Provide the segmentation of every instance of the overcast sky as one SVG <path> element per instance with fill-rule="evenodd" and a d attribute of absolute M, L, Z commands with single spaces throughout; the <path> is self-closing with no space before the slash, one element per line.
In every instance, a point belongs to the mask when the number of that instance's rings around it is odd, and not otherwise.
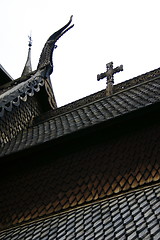
<path fill-rule="evenodd" d="M 67 23 L 71 15 L 73 15 L 73 23 L 76 25 L 57 42 L 58 47 L 53 54 L 54 71 L 51 77 L 54 91 L 58 106 L 60 106 L 91 94 L 105 88 L 106 84 L 106 79 L 97 82 L 97 74 L 105 71 L 107 62 L 113 61 L 115 68 L 123 63 L 124 71 L 115 75 L 115 84 L 152 70 L 160 66 L 160 12 L 160 0 L 59 0 L 1 0 L 1 11 L 0 15 L 1 31 L 0 45 L 1 49 L 0 62 L 3 66 L 13 78 L 18 78 L 21 74 L 27 57 L 28 47 L 28 36 L 31 31 L 33 40 L 32 53 L 32 66 L 34 71 L 36 69 L 41 51 L 46 41 L 51 34 Z"/>

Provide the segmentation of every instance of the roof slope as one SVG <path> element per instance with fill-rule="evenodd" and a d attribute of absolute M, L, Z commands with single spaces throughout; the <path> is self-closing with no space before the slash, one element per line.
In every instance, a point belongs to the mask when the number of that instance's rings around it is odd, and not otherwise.
<path fill-rule="evenodd" d="M 5 162 L 1 168 L 0 177 L 1 177 L 0 192 L 4 194 L 0 194 L 0 216 L 4 216 L 0 220 L 0 224 L 4 228 L 25 222 L 32 221 L 38 218 L 44 218 L 51 214 L 55 214 L 93 202 L 99 199 L 106 199 L 118 194 L 122 194 L 144 186 L 154 184 L 160 181 L 160 123 L 145 127 L 141 127 L 137 130 L 129 131 L 125 134 L 118 134 L 120 136 L 106 139 L 101 143 L 102 132 L 98 138 L 96 133 L 96 144 L 90 144 L 90 136 L 87 142 L 87 146 L 84 145 L 84 139 L 77 143 L 83 146 L 77 148 L 75 141 L 59 142 L 63 143 L 58 147 L 53 144 L 47 150 L 41 146 L 34 154 L 34 151 L 27 151 L 21 155 L 15 157 L 20 161 L 14 161 L 15 158 Z M 106 135 L 106 131 L 103 133 Z"/>
<path fill-rule="evenodd" d="M 2 86 L 4 84 L 11 82 L 13 79 L 3 67 L 0 63 L 0 79 L 1 77 L 0 82 L 0 86 Z"/>
<path fill-rule="evenodd" d="M 87 128 L 116 118 L 117 117 L 139 110 L 160 102 L 160 76 L 157 76 L 146 82 L 135 85 L 116 93 L 109 97 L 104 97 L 99 99 L 77 107 L 70 110 L 63 108 L 63 112 L 61 112 L 61 109 L 53 110 L 49 115 L 45 115 L 37 124 L 22 132 L 14 139 L 9 143 L 5 145 L 0 149 L 1 153 L 0 157 L 1 156 L 15 152 L 55 139 L 77 131 L 82 130 Z M 74 104 L 70 104 L 71 106 Z"/>
<path fill-rule="evenodd" d="M 9 229 L 0 233 L 0 239 L 6 240 L 13 239 L 25 239 L 30 240 L 39 239 L 43 240 L 60 239 L 105 239 L 107 240 L 112 239 L 124 239 L 124 237 L 131 240 L 136 239 L 159 239 L 160 204 L 159 200 L 160 196 L 160 185 L 134 192 L 108 200 L 96 203 L 73 210 L 63 214 L 61 214 L 35 222 Z"/>

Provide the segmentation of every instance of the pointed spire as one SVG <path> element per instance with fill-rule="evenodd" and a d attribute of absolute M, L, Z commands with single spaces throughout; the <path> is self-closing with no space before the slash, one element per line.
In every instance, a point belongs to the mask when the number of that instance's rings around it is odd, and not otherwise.
<path fill-rule="evenodd" d="M 21 76 L 24 76 L 32 72 L 31 57 L 31 52 L 32 40 L 31 36 L 27 36 L 29 37 L 29 41 L 28 46 L 29 46 L 27 60 L 25 65 Z"/>

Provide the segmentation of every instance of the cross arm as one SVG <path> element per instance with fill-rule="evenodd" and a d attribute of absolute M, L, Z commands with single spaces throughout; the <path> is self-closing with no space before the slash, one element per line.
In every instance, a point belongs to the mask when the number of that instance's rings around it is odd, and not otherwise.
<path fill-rule="evenodd" d="M 106 72 L 102 73 L 97 75 L 97 80 L 99 81 L 105 77 L 106 77 Z"/>
<path fill-rule="evenodd" d="M 113 69 L 113 74 L 117 73 L 121 71 L 123 71 L 123 65 L 121 65 Z"/>

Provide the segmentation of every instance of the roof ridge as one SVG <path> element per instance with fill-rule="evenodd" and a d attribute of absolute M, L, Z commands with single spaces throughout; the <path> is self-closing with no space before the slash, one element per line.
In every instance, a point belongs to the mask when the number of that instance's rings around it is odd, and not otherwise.
<path fill-rule="evenodd" d="M 121 93 L 145 84 L 153 81 L 159 78 L 160 78 L 160 68 L 157 69 L 146 73 L 125 81 L 116 85 L 113 86 L 117 88 L 112 90 L 114 91 L 112 95 L 108 96 L 105 95 L 105 89 L 102 90 L 98 92 L 82 98 L 73 102 L 69 103 L 65 105 L 50 111 L 45 114 L 42 115 L 44 116 L 38 116 L 35 120 L 33 124 L 34 125 L 36 125 L 45 121 L 46 121 L 46 117 L 48 116 L 47 120 L 60 116 L 62 116 L 75 110 L 80 109 L 83 107 L 85 107 L 100 101 L 107 98 L 109 99 Z M 157 70 L 158 74 L 154 74 Z M 150 74 L 149 76 L 147 75 Z"/>
<path fill-rule="evenodd" d="M 158 77 L 160 77 L 160 68 L 156 68 L 158 69 L 155 69 L 151 71 L 145 73 L 132 78 L 125 81 L 117 84 L 115 85 L 114 86 L 114 92 L 120 91 L 126 89 L 127 89 L 132 86 L 136 86 L 140 84 L 140 83 L 144 83 L 150 81 L 148 80 L 153 80 Z"/>
<path fill-rule="evenodd" d="M 55 115 L 54 116 L 62 115 L 72 111 L 74 109 L 78 109 L 83 106 L 88 106 L 88 105 L 99 101 L 103 99 L 110 98 L 120 93 L 144 84 L 157 79 L 160 78 L 160 68 L 158 68 L 154 70 L 146 73 L 144 74 L 138 75 L 138 76 L 125 81 L 114 85 L 113 92 L 113 94 L 109 96 L 107 96 L 105 95 L 105 91 L 106 89 L 101 90 L 95 93 L 94 93 L 82 98 L 70 103 L 60 107 L 61 108 L 54 109 L 54 113 L 57 112 L 59 112 L 61 109 L 69 107 L 69 106 L 74 104 L 75 106 L 77 102 L 78 105 L 80 105 L 76 107 L 76 106 L 69 110 L 64 113 Z M 80 102 L 86 99 L 89 99 L 90 97 L 91 99 L 87 101 L 82 105 L 83 104 L 78 104 L 78 102 Z M 94 99 L 92 102 L 92 98 Z"/>

